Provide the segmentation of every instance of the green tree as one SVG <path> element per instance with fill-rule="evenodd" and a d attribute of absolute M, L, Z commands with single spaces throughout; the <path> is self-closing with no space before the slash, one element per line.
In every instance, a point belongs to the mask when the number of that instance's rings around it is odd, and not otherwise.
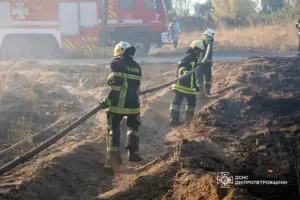
<path fill-rule="evenodd" d="M 174 0 L 172 1 L 173 3 L 173 8 L 176 12 L 177 16 L 181 17 L 184 16 L 189 16 L 190 14 L 190 8 L 192 4 L 191 5 L 191 0 Z"/>
<path fill-rule="evenodd" d="M 231 6 L 229 0 L 212 0 L 212 5 L 214 8 L 214 12 L 213 17 L 215 21 L 219 21 L 221 19 L 226 17 L 227 18 L 233 18 L 233 16 L 231 12 Z"/>
<path fill-rule="evenodd" d="M 164 0 L 165 7 L 167 12 L 170 13 L 172 10 L 172 0 Z"/>
<path fill-rule="evenodd" d="M 284 5 L 285 0 L 261 0 L 261 7 L 263 12 L 269 12 L 276 11 L 282 8 Z"/>
<path fill-rule="evenodd" d="M 213 6 L 215 10 L 214 15 L 214 19 L 218 21 L 218 20 L 223 19 L 237 20 L 241 18 L 245 18 L 254 14 L 255 12 L 255 3 L 251 0 L 212 0 L 212 6 Z"/>
<path fill-rule="evenodd" d="M 205 1 L 207 2 L 200 4 L 202 3 L 196 3 L 193 5 L 194 7 L 195 12 L 196 16 L 205 16 L 209 13 L 211 12 L 212 6 L 212 1 L 210 0 Z"/>
<path fill-rule="evenodd" d="M 300 0 L 297 0 L 293 1 L 285 2 L 283 7 L 277 10 L 270 12 L 263 12 L 263 10 L 260 14 L 262 15 L 260 15 L 263 22 L 268 24 L 273 23 L 284 22 L 288 21 L 293 20 L 299 16 L 300 10 L 300 1 L 298 5 L 298 1 Z"/>
<path fill-rule="evenodd" d="M 233 17 L 235 20 L 243 18 L 241 19 L 243 19 L 252 15 L 255 13 L 256 4 L 251 0 L 230 0 L 231 12 L 233 13 Z"/>

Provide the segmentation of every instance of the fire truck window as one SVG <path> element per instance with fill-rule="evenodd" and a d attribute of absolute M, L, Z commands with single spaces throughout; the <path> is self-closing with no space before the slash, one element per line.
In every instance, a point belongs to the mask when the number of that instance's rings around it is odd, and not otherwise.
<path fill-rule="evenodd" d="M 97 25 L 97 18 L 98 20 L 97 11 L 97 6 L 96 2 L 85 2 L 83 3 L 79 3 L 80 25 L 84 27 L 92 27 Z"/>
<path fill-rule="evenodd" d="M 156 0 L 144 0 L 144 6 L 145 10 L 152 10 L 157 8 L 156 4 Z"/>
<path fill-rule="evenodd" d="M 119 0 L 119 6 L 121 10 L 135 10 L 135 0 L 125 0 L 127 1 L 123 0 Z"/>
<path fill-rule="evenodd" d="M 70 35 L 74 35 L 79 33 L 80 32 L 79 27 L 79 10 L 78 5 L 77 3 L 61 2 L 63 3 L 59 3 L 59 13 L 60 25 L 60 29 L 63 34 Z"/>

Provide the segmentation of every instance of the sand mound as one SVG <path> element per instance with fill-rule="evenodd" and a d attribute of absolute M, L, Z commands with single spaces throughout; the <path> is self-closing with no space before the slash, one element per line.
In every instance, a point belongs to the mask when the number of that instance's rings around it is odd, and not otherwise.
<path fill-rule="evenodd" d="M 247 175 L 250 180 L 267 180 L 288 181 L 289 185 L 275 185 L 245 186 L 251 195 L 262 198 L 284 198 L 287 191 L 294 198 L 297 193 L 297 175 L 298 167 L 294 165 L 297 160 L 298 139 L 299 130 L 300 96 L 297 91 L 299 86 L 298 81 L 300 77 L 299 58 L 254 58 L 243 61 L 235 62 L 228 64 L 219 63 L 215 65 L 216 83 L 220 89 L 229 85 L 238 85 L 238 87 L 227 90 L 220 91 L 221 98 L 207 105 L 202 111 L 198 113 L 196 120 L 190 125 L 189 130 L 190 134 L 186 133 L 187 137 L 199 135 L 204 135 L 212 141 L 220 145 L 233 158 L 235 167 L 231 169 L 231 173 L 239 175 Z M 226 67 L 229 73 L 221 75 Z M 224 78 L 222 82 L 217 78 L 221 76 Z M 198 127 L 205 127 L 201 129 Z"/>
<path fill-rule="evenodd" d="M 66 200 L 83 199 L 92 199 L 87 197 L 93 197 L 111 187 L 112 182 L 110 176 L 106 176 L 103 171 L 103 162 L 102 158 L 105 156 L 100 153 L 104 151 L 104 146 L 101 142 L 93 140 L 95 141 L 86 141 L 72 146 L 68 145 L 66 148 L 61 148 L 60 151 L 56 150 L 50 154 L 44 154 L 42 158 L 37 159 L 34 163 L 27 165 L 21 169 L 19 167 L 17 174 L 10 173 L 0 178 L 1 187 L 0 199 L 13 199 L 17 200 L 30 199 L 62 199 Z M 58 145 L 63 146 L 64 142 Z M 59 146 L 55 146 L 52 148 L 56 148 Z"/>

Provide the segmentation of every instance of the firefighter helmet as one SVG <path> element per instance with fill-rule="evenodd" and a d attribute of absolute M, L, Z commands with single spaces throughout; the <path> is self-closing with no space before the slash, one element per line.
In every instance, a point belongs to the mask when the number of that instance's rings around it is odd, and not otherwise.
<path fill-rule="evenodd" d="M 197 48 L 203 50 L 204 48 L 203 40 L 196 40 L 192 42 L 190 46 L 191 49 L 196 49 Z"/>
<path fill-rule="evenodd" d="M 207 29 L 204 33 L 204 35 L 207 35 L 213 37 L 215 36 L 215 31 L 212 29 Z"/>
<path fill-rule="evenodd" d="M 121 57 L 130 56 L 134 56 L 135 52 L 135 47 L 134 47 L 128 43 L 123 41 L 122 41 L 116 45 L 114 49 L 114 57 Z"/>

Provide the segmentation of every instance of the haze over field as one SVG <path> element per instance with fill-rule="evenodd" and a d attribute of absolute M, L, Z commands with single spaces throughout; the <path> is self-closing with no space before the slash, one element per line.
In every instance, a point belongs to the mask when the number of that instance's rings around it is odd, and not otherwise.
<path fill-rule="evenodd" d="M 300 58 L 297 54 L 299 41 L 300 24 L 296 25 L 300 12 L 300 0 L 261 0 L 261 10 L 253 0 L 155 0 L 117 1 L 107 0 L 107 16 L 102 16 L 102 1 L 95 0 L 70 2 L 47 0 L 36 3 L 26 0 L 0 1 L 0 185 L 0 200 L 166 200 L 206 200 L 210 199 L 237 200 L 300 199 L 300 166 L 294 163 L 299 163 L 300 135 Z M 132 96 L 140 105 L 141 126 L 134 133 L 135 138 L 139 138 L 139 152 L 144 159 L 138 163 L 129 161 L 125 143 L 127 136 L 127 116 L 120 121 L 120 145 L 110 145 L 107 138 L 112 135 L 108 128 L 119 126 L 107 119 L 107 111 L 99 103 L 109 95 L 116 97 L 112 102 L 132 103 Z M 194 66 L 206 77 L 196 85 L 191 78 L 187 83 L 195 91 L 203 86 L 212 85 L 210 95 L 206 87 L 191 96 L 196 100 L 196 105 L 188 106 L 185 99 L 180 106 L 170 106 L 175 96 L 171 85 L 177 81 L 178 70 L 188 72 L 199 54 L 202 44 L 198 41 L 195 54 L 185 55 L 193 40 L 202 40 L 203 32 L 209 28 L 214 30 L 207 30 L 213 38 L 212 65 L 206 63 Z M 131 66 L 129 60 L 124 61 L 122 51 L 133 46 L 137 49 L 133 59 L 142 67 L 141 92 L 130 84 L 139 81 L 138 76 L 130 73 L 140 71 L 137 65 Z M 269 184 L 249 184 L 239 185 L 222 176 L 225 172 L 229 177 L 245 176 L 251 181 L 261 180 Z M 177 47 L 172 44 L 176 39 L 176 30 L 167 30 L 168 22 L 176 16 L 181 28 Z M 170 124 L 170 108 L 175 108 L 180 115 L 180 121 L 175 127 Z M 117 159 L 116 167 L 107 167 L 108 154 Z M 116 55 L 121 65 L 115 67 L 110 64 Z M 116 50 L 114 42 L 129 42 Z M 186 110 L 190 111 L 191 122 L 185 120 Z M 178 64 L 181 59 L 193 57 L 190 61 Z M 163 1 L 167 9 L 158 9 Z M 180 89 L 177 94 L 183 95 L 186 91 Z M 185 88 L 181 80 L 178 88 Z M 113 69 L 123 71 L 112 74 Z M 118 111 L 125 109 L 117 105 Z M 116 84 L 112 87 L 107 83 Z M 118 150 L 112 153 L 110 149 Z"/>

